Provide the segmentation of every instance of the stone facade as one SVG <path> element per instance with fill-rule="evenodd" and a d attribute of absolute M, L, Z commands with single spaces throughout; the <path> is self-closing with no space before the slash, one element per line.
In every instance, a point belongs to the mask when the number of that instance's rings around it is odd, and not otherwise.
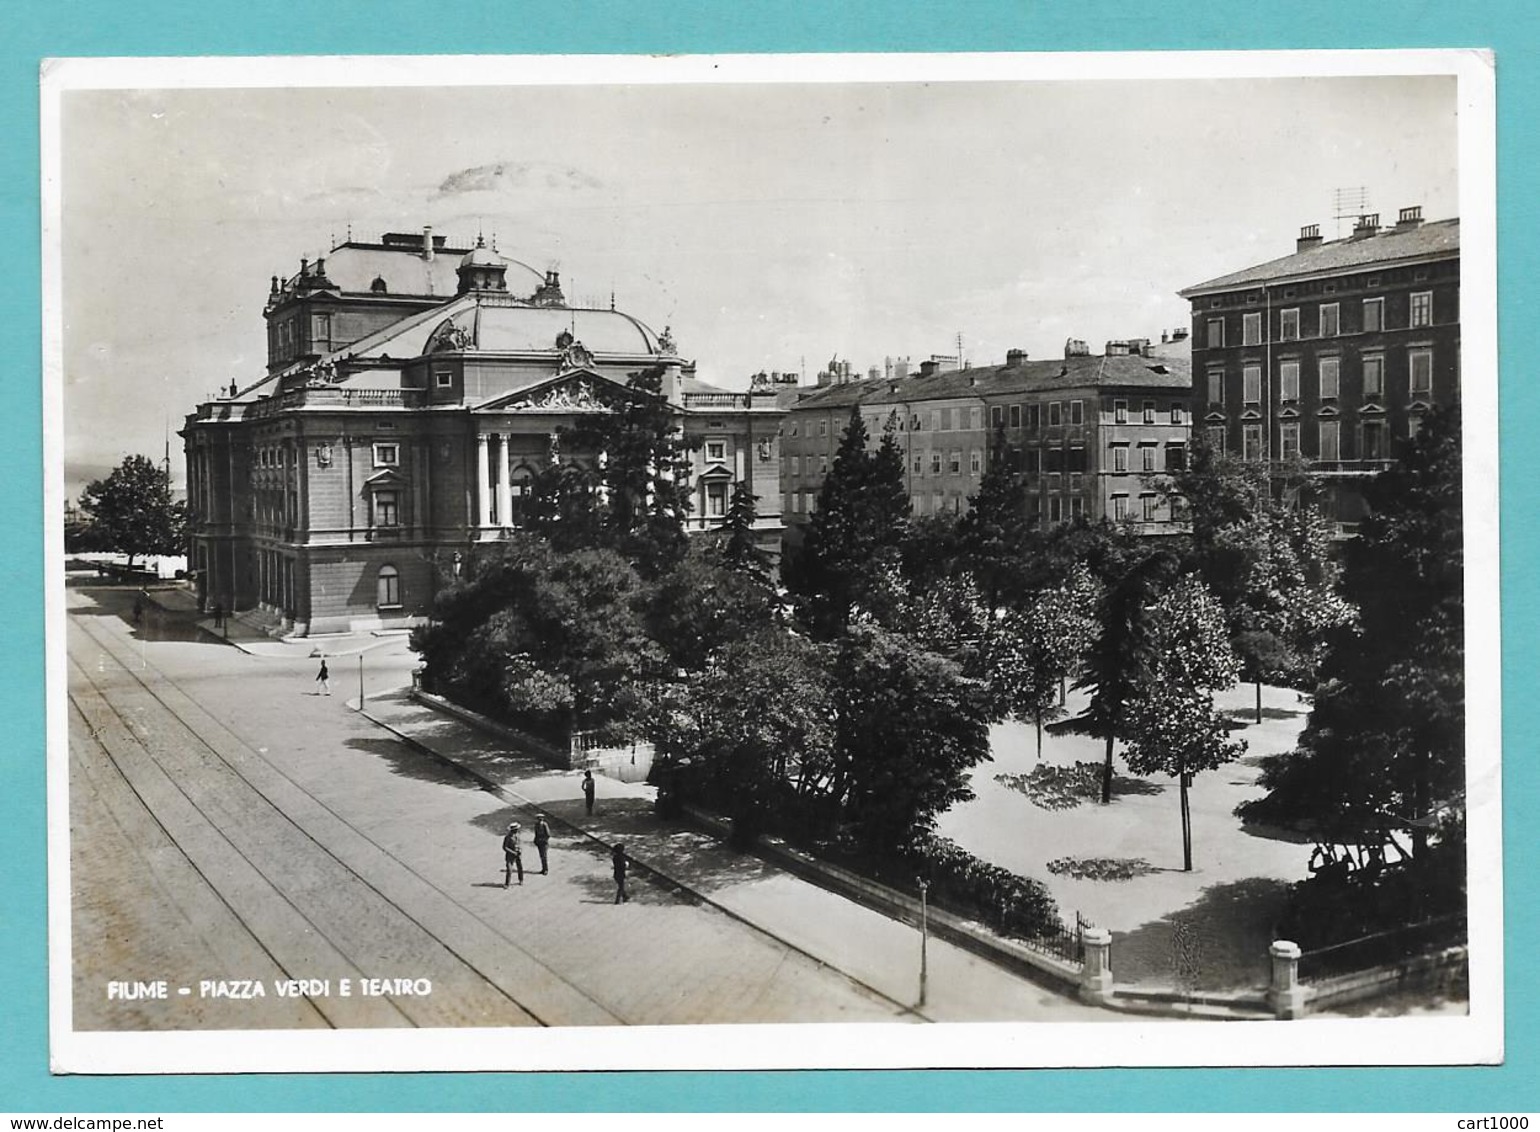
<path fill-rule="evenodd" d="M 421 238 L 389 234 L 376 244 L 347 242 L 287 280 L 273 279 L 265 314 L 270 329 L 267 375 L 197 407 L 183 428 L 192 516 L 189 561 L 204 606 L 257 611 L 298 635 L 411 625 L 427 615 L 434 595 L 475 545 L 500 539 L 519 526 L 531 479 L 552 461 L 596 458 L 594 453 L 561 453 L 559 435 L 589 414 L 607 413 L 640 394 L 627 386 L 632 374 L 661 372 L 664 395 L 693 451 L 691 530 L 719 526 L 735 483 L 743 480 L 757 497 L 762 545 L 778 554 L 781 530 L 776 435 L 782 414 L 772 390 L 732 393 L 697 381 L 666 329 L 660 334 L 624 312 L 566 306 L 556 272 L 538 273 L 483 246 L 456 248 L 426 230 Z M 521 269 L 527 296 L 510 289 L 508 276 Z"/>

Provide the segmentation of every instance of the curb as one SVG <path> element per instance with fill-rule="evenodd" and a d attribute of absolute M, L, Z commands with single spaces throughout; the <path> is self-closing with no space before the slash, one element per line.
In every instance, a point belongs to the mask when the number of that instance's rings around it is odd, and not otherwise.
<path fill-rule="evenodd" d="M 879 998 L 897 1006 L 900 1012 L 933 1023 L 937 1021 L 912 1004 L 905 1003 L 862 979 L 831 964 L 784 937 L 774 930 L 721 903 L 690 885 L 635 857 L 628 852 L 627 856 L 636 867 L 670 887 L 771 938 L 781 945 L 804 956 L 821 968 L 838 972 L 841 976 Z M 359 714 L 415 750 L 474 781 L 480 788 L 506 802 L 539 813 L 550 822 L 606 850 L 611 846 L 598 836 L 548 811 L 537 803 L 376 717 L 364 709 L 359 709 Z"/>

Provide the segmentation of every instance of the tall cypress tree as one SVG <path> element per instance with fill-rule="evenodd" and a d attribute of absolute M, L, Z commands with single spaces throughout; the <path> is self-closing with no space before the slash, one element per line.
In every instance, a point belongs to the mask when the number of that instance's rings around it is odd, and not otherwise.
<path fill-rule="evenodd" d="M 962 560 L 974 575 L 991 610 L 1003 604 L 1014 606 L 1026 594 L 1026 564 L 1034 520 L 1028 515 L 1022 476 L 1012 465 L 1003 426 L 996 431 L 987 465 L 976 493 L 969 498 L 969 509 L 958 522 L 957 539 Z"/>

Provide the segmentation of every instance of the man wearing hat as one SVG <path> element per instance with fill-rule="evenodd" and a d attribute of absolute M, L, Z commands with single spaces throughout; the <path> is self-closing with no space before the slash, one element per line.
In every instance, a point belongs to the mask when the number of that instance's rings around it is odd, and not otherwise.
<path fill-rule="evenodd" d="M 510 824 L 503 840 L 503 849 L 505 856 L 505 890 L 509 885 L 512 874 L 517 870 L 518 882 L 521 886 L 524 881 L 519 832 L 520 828 L 519 823 L 515 822 Z"/>

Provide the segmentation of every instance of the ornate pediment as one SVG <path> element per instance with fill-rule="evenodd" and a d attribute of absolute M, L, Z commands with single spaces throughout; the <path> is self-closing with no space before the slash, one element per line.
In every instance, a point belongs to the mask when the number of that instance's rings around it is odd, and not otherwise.
<path fill-rule="evenodd" d="M 561 413 L 603 412 L 618 409 L 628 402 L 625 393 L 608 380 L 588 371 L 575 371 L 554 380 L 483 405 L 480 409 L 503 412 Z"/>
<path fill-rule="evenodd" d="M 430 336 L 424 352 L 430 354 L 441 352 L 463 351 L 473 349 L 473 339 L 471 334 L 464 328 L 456 324 L 451 320 L 446 319 L 436 327 Z"/>

